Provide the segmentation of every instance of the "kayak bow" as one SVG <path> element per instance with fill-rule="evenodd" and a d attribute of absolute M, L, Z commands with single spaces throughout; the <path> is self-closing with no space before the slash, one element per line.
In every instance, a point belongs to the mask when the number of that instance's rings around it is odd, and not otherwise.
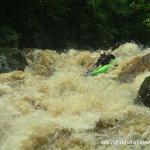
<path fill-rule="evenodd" d="M 110 68 L 116 64 L 116 59 L 112 60 L 109 64 L 102 66 L 96 68 L 89 73 L 89 75 L 94 76 L 96 76 L 102 73 L 107 73 Z"/>

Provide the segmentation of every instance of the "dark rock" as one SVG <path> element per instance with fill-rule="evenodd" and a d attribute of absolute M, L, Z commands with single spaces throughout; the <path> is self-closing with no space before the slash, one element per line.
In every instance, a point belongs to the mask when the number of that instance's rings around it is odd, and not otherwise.
<path fill-rule="evenodd" d="M 135 100 L 135 104 L 141 104 L 145 106 L 150 107 L 150 76 L 146 77 L 139 90 L 137 98 Z"/>
<path fill-rule="evenodd" d="M 0 48 L 0 73 L 4 73 L 12 71 L 20 70 L 24 70 L 26 65 L 27 65 L 27 63 L 26 59 L 24 55 L 21 51 L 21 50 L 14 48 Z"/>

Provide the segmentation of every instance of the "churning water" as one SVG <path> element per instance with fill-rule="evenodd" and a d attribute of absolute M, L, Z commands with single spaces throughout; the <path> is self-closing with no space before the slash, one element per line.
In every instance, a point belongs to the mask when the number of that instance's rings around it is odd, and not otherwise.
<path fill-rule="evenodd" d="M 130 144 L 105 144 L 101 142 L 108 140 L 110 141 L 119 140 L 142 140 L 146 141 L 150 140 L 150 110 L 146 107 L 134 105 L 133 101 L 136 96 L 140 86 L 145 77 L 149 75 L 148 71 L 143 72 L 134 78 L 132 82 L 122 83 L 116 79 L 121 67 L 134 57 L 140 56 L 149 53 L 150 48 L 142 52 L 136 44 L 128 43 L 121 46 L 113 52 L 116 56 L 119 65 L 107 74 L 102 74 L 96 77 L 84 77 L 84 73 L 96 60 L 99 55 L 99 51 L 94 52 L 86 51 L 69 50 L 68 52 L 59 54 L 54 51 L 48 50 L 35 50 L 30 52 L 27 57 L 29 65 L 26 68 L 24 72 L 19 71 L 2 74 L 0 76 L 0 150 L 106 150 L 114 150 L 141 149 L 150 150 L 150 144 L 143 145 L 139 144 L 134 145 Z"/>

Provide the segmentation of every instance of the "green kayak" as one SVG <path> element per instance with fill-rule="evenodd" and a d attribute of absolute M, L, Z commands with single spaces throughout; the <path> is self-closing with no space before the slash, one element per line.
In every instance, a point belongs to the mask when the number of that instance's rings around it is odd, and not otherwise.
<path fill-rule="evenodd" d="M 112 60 L 109 64 L 102 66 L 96 68 L 89 73 L 89 75 L 94 76 L 96 76 L 102 73 L 107 73 L 110 68 L 116 64 L 116 59 Z"/>

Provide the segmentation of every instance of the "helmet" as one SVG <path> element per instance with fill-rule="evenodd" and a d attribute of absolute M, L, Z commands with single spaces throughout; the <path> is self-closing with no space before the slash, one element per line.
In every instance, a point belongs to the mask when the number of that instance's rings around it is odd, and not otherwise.
<path fill-rule="evenodd" d="M 106 53 L 102 50 L 101 52 L 100 50 L 100 54 L 103 55 Z"/>
<path fill-rule="evenodd" d="M 112 49 L 109 49 L 108 52 L 108 54 L 112 53 Z"/>

